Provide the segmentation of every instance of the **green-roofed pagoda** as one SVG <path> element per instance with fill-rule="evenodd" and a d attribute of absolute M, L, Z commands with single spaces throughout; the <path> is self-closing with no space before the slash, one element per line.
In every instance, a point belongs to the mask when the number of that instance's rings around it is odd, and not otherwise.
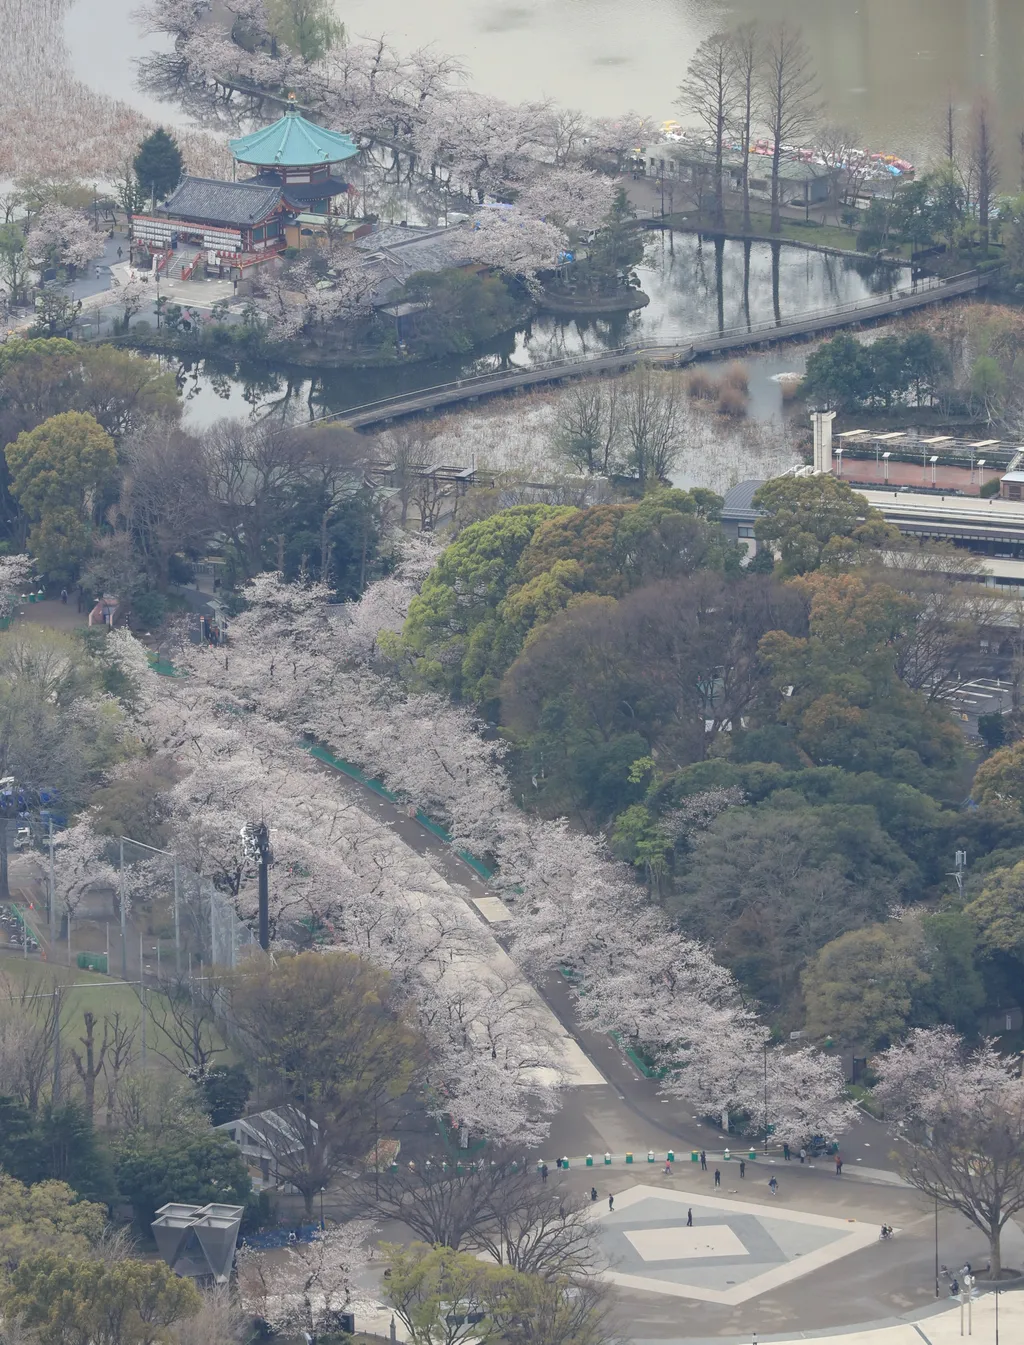
<path fill-rule="evenodd" d="M 230 141 L 229 146 L 236 163 L 256 168 L 258 175 L 283 174 L 282 180 L 290 182 L 305 182 L 321 179 L 329 170 L 331 165 L 347 161 L 359 152 L 350 135 L 335 132 L 319 126 L 302 116 L 291 94 L 283 116 L 271 125 L 245 136 Z"/>
<path fill-rule="evenodd" d="M 183 244 L 200 248 L 205 255 L 205 273 L 224 272 L 225 268 L 241 268 L 276 255 L 285 245 L 286 229 L 293 230 L 298 215 L 324 217 L 334 212 L 333 199 L 350 191 L 348 182 L 332 170 L 360 152 L 351 136 L 320 127 L 302 115 L 291 94 L 283 115 L 269 126 L 228 142 L 236 165 L 232 182 L 186 176 L 154 214 L 132 217 L 133 256 L 142 261 L 165 255 L 169 275 L 176 269 L 193 275 L 200 262 L 199 256 L 188 264 L 169 255 Z M 238 170 L 255 170 L 251 175 Z"/>

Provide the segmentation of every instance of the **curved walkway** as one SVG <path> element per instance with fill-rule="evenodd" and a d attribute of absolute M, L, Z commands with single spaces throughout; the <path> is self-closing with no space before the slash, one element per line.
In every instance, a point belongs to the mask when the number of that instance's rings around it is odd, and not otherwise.
<path fill-rule="evenodd" d="M 644 1076 L 607 1035 L 582 1028 L 577 1021 L 570 986 L 555 972 L 537 986 L 540 996 L 565 1031 L 569 1070 L 584 1086 L 569 1086 L 545 1148 L 553 1165 L 556 1157 L 589 1152 L 602 1156 L 607 1150 L 620 1156 L 620 1172 L 628 1150 L 645 1159 L 649 1147 L 664 1155 L 669 1148 L 688 1154 L 694 1147 L 718 1154 L 730 1140 L 714 1123 L 693 1115 L 691 1103 L 660 1096 L 658 1081 Z M 490 924 L 500 947 L 501 924 L 492 924 L 495 896 L 479 872 L 418 816 L 410 816 L 407 807 L 342 769 L 327 755 L 316 755 L 323 765 L 336 773 L 343 787 L 353 795 L 415 853 L 427 856 L 445 879 L 466 893 L 467 902 L 481 921 Z M 892 1146 L 881 1124 L 865 1114 L 843 1140 L 842 1149 L 848 1172 L 862 1165 L 876 1168 L 887 1160 Z"/>
<path fill-rule="evenodd" d="M 883 300 L 860 301 L 825 311 L 817 310 L 784 321 L 753 324 L 720 332 L 705 333 L 677 345 L 643 342 L 589 355 L 575 356 L 522 368 L 487 373 L 352 407 L 309 423 L 314 424 L 337 420 L 357 429 L 365 429 L 407 416 L 504 393 L 593 374 L 625 372 L 643 360 L 666 367 L 680 367 L 698 358 L 791 340 L 893 316 L 977 291 L 987 283 L 988 275 L 973 272 L 948 280 L 926 279 L 905 290 L 896 290 Z"/>

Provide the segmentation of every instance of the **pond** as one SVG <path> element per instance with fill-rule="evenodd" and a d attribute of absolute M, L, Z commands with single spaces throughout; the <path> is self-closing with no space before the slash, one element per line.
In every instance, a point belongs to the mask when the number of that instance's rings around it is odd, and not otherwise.
<path fill-rule="evenodd" d="M 490 369 L 530 365 L 567 355 L 599 351 L 638 341 L 678 344 L 709 333 L 787 321 L 809 312 L 827 310 L 884 295 L 913 283 L 909 268 L 874 263 L 865 259 L 817 252 L 790 245 L 703 238 L 695 234 L 667 231 L 653 235 L 638 276 L 651 304 L 632 313 L 568 318 L 543 313 L 516 331 L 504 334 L 474 356 L 375 369 L 318 371 L 312 383 L 308 374 L 263 364 L 240 368 L 208 360 L 190 372 L 186 386 L 188 419 L 198 427 L 226 415 L 241 414 L 276 403 L 296 416 L 333 412 L 403 392 L 417 390 Z"/>

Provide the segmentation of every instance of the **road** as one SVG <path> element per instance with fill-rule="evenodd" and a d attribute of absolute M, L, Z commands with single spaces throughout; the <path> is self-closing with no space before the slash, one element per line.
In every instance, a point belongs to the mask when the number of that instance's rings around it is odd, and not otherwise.
<path fill-rule="evenodd" d="M 543 1154 L 552 1164 L 556 1157 L 626 1153 L 646 1154 L 649 1147 L 663 1153 L 670 1147 L 681 1153 L 695 1148 L 717 1153 L 736 1141 L 708 1119 L 694 1115 L 691 1103 L 661 1096 L 656 1081 L 644 1077 L 608 1036 L 583 1029 L 576 1020 L 570 990 L 563 977 L 553 973 L 538 987 L 547 1005 L 605 1080 L 604 1084 L 564 1089 L 563 1104 L 555 1119 Z M 415 853 L 428 858 L 442 876 L 465 891 L 470 908 L 483 920 L 474 902 L 495 897 L 484 880 L 443 841 L 409 815 L 405 808 L 377 795 L 348 776 L 335 771 L 340 787 L 364 809 L 389 826 L 397 837 Z M 885 1129 L 867 1114 L 839 1143 L 849 1172 L 858 1168 L 875 1169 L 891 1177 L 896 1165 Z M 807 1174 L 832 1170 L 829 1164 L 807 1169 Z M 500 924 L 491 931 L 500 934 Z"/>

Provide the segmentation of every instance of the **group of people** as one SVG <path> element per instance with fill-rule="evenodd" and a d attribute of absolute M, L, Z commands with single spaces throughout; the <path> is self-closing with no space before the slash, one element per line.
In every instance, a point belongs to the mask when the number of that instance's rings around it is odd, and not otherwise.
<path fill-rule="evenodd" d="M 768 1186 L 772 1196 L 776 1196 L 779 1188 L 778 1180 L 773 1173 L 768 1182 Z M 701 1172 L 708 1172 L 707 1152 L 702 1149 L 699 1154 Z M 837 1152 L 834 1157 L 836 1175 L 842 1175 L 843 1167 L 843 1158 Z M 715 1189 L 721 1186 L 721 1169 L 716 1166 L 713 1175 Z M 785 1161 L 791 1161 L 792 1153 L 790 1145 L 786 1142 L 783 1146 L 783 1156 Z M 891 1226 L 882 1225 L 881 1239 L 889 1239 L 893 1233 Z M 671 1158 L 666 1158 L 663 1174 L 671 1177 L 673 1170 Z M 745 1178 L 746 1160 L 739 1159 L 739 1175 L 741 1179 Z M 804 1164 L 808 1150 L 801 1148 L 798 1152 L 800 1162 Z M 547 1164 L 542 1164 L 541 1171 L 542 1180 L 546 1181 L 548 1174 Z M 597 1188 L 591 1186 L 591 1202 L 596 1202 L 598 1198 Z M 614 1195 L 608 1195 L 609 1210 L 614 1210 Z M 692 1210 L 688 1210 L 687 1227 L 692 1226 Z M 557 1159 L 557 1165 L 560 1169 L 563 1165 L 563 1160 Z"/>

